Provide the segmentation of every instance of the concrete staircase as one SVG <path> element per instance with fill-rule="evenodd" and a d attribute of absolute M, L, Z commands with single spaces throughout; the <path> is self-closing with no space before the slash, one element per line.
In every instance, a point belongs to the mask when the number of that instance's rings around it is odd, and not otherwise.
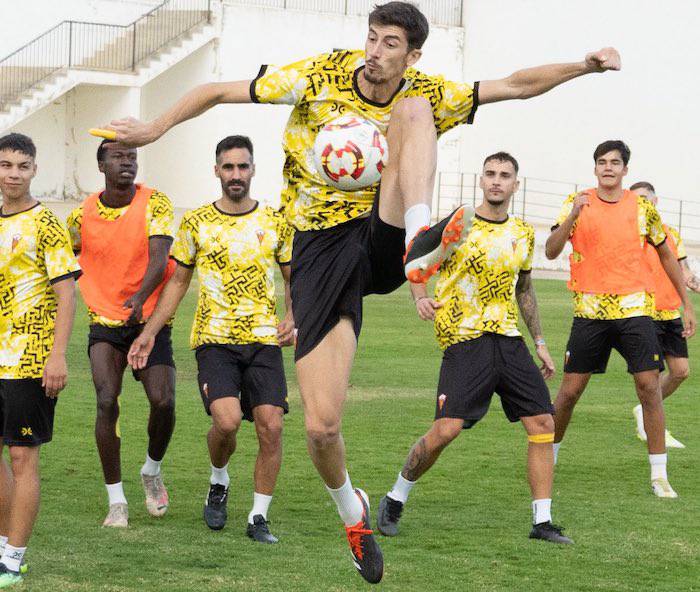
<path fill-rule="evenodd" d="M 220 33 L 220 19 L 216 11 L 212 11 L 212 17 L 208 22 L 203 11 L 172 10 L 167 22 L 145 18 L 128 27 L 119 27 L 119 34 L 100 46 L 92 54 L 77 57 L 68 68 L 0 66 L 0 77 L 25 74 L 41 81 L 0 107 L 0 133 L 16 125 L 24 119 L 51 103 L 80 84 L 92 84 L 114 86 L 141 87 L 197 50 L 218 37 Z M 173 30 L 179 30 L 196 21 L 203 21 L 178 36 L 173 39 Z"/>

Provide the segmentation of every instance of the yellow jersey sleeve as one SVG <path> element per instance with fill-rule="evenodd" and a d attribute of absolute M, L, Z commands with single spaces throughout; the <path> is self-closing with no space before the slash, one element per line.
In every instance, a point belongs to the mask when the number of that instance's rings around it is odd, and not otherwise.
<path fill-rule="evenodd" d="M 251 83 L 250 93 L 252 102 L 291 105 L 298 105 L 304 97 L 309 83 L 308 75 L 315 62 L 328 56 L 323 55 L 316 58 L 308 58 L 282 67 L 278 67 L 266 65 L 262 66 L 258 75 Z"/>
<path fill-rule="evenodd" d="M 442 98 L 433 106 L 433 112 L 436 130 L 441 134 L 463 123 L 472 124 L 478 104 L 478 81 L 473 87 L 466 83 L 440 80 L 439 96 Z"/>
<path fill-rule="evenodd" d="M 277 262 L 281 265 L 285 265 L 291 263 L 294 231 L 293 229 L 286 220 L 283 214 L 277 213 L 277 231 L 278 241 L 275 255 Z"/>
<path fill-rule="evenodd" d="M 678 261 L 687 258 L 687 253 L 685 249 L 684 243 L 679 232 L 675 228 L 667 226 L 666 228 L 667 232 L 672 238 L 676 245 Z"/>
<path fill-rule="evenodd" d="M 73 251 L 77 254 L 81 249 L 81 231 L 83 212 L 83 207 L 81 206 L 74 209 L 69 215 L 66 222 Z"/>
<path fill-rule="evenodd" d="M 147 207 L 148 234 L 149 238 L 154 236 L 173 237 L 174 215 L 174 208 L 169 198 L 164 194 L 155 189 L 149 199 Z"/>
<path fill-rule="evenodd" d="M 180 225 L 171 250 L 171 256 L 179 263 L 186 267 L 190 268 L 195 267 L 197 251 L 197 244 L 196 235 L 197 231 L 196 224 L 196 220 L 189 211 L 183 218 Z"/>
<path fill-rule="evenodd" d="M 37 223 L 38 236 L 37 251 L 39 262 L 43 264 L 50 283 L 54 283 L 70 276 L 76 277 L 80 272 L 80 268 L 72 249 L 71 240 L 67 229 L 55 215 L 49 210 L 45 209 L 38 218 Z"/>
<path fill-rule="evenodd" d="M 639 197 L 640 211 L 644 217 L 644 235 L 652 245 L 657 246 L 664 242 L 666 238 L 666 234 L 664 230 L 661 218 L 657 209 L 649 200 Z"/>
<path fill-rule="evenodd" d="M 558 215 L 553 224 L 552 230 L 561 225 L 568 217 L 570 215 L 573 208 L 573 204 L 576 193 L 571 193 L 573 194 L 568 195 L 563 204 Z"/>

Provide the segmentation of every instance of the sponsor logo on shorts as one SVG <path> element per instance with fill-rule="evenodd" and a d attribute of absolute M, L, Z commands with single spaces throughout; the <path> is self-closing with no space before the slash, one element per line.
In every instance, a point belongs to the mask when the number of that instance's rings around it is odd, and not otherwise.
<path fill-rule="evenodd" d="M 24 437 L 33 436 L 32 428 L 30 427 L 22 427 L 20 431 L 22 436 Z"/>
<path fill-rule="evenodd" d="M 656 362 L 658 362 L 660 358 L 659 354 L 654 354 L 653 359 Z"/>
<path fill-rule="evenodd" d="M 438 403 L 439 411 L 442 412 L 445 402 L 448 396 L 444 394 L 440 394 L 438 398 Z"/>
<path fill-rule="evenodd" d="M 202 386 L 202 390 L 204 395 L 208 398 L 208 383 L 204 383 Z"/>
<path fill-rule="evenodd" d="M 565 353 L 565 357 L 564 362 L 566 365 L 569 361 L 570 357 L 570 351 L 566 351 Z"/>

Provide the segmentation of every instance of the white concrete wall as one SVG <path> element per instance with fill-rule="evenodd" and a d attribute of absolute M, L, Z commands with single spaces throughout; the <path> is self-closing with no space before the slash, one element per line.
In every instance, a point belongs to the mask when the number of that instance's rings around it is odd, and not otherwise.
<path fill-rule="evenodd" d="M 8 10 L 3 7 L 2 18 L 0 22 L 0 59 L 64 20 L 74 20 L 124 25 L 131 22 L 160 2 L 160 0 L 21 0 L 2 0 L 1 5 L 8 4 Z M 15 8 L 9 9 L 11 4 Z"/>

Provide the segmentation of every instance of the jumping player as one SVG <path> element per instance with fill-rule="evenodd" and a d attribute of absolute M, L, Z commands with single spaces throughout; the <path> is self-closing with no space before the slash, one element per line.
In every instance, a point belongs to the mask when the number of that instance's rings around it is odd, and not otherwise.
<path fill-rule="evenodd" d="M 411 3 L 394 1 L 377 7 L 369 14 L 369 27 L 364 51 L 339 51 L 302 60 L 280 68 L 263 66 L 254 80 L 207 84 L 194 88 L 156 120 L 146 123 L 131 118 L 112 122 L 118 140 L 136 146 L 155 141 L 174 126 L 222 103 L 274 103 L 294 106 L 282 140 L 286 156 L 282 200 L 287 216 L 296 230 L 290 283 L 297 329 L 296 367 L 304 408 L 309 453 L 344 521 L 355 566 L 366 580 L 376 584 L 383 575 L 383 557 L 371 531 L 367 495 L 353 487 L 346 469 L 344 440 L 340 432 L 342 411 L 362 320 L 362 296 L 393 291 L 405 281 L 403 258 L 408 243 L 429 225 L 439 135 L 460 124 L 473 122 L 478 104 L 533 97 L 581 75 L 620 68 L 619 54 L 611 48 L 588 54 L 582 62 L 541 66 L 518 71 L 503 79 L 466 84 L 424 74 L 414 69 L 429 29 L 425 16 Z M 315 135 L 325 124 L 348 112 L 370 120 L 387 136 L 390 160 L 382 175 L 381 186 L 346 193 L 324 184 L 311 162 Z M 442 229 L 455 245 L 463 239 L 465 211 L 460 210 L 442 226 L 421 234 L 425 239 L 414 241 L 406 260 L 412 279 L 422 281 L 435 265 L 434 260 L 446 256 Z"/>

